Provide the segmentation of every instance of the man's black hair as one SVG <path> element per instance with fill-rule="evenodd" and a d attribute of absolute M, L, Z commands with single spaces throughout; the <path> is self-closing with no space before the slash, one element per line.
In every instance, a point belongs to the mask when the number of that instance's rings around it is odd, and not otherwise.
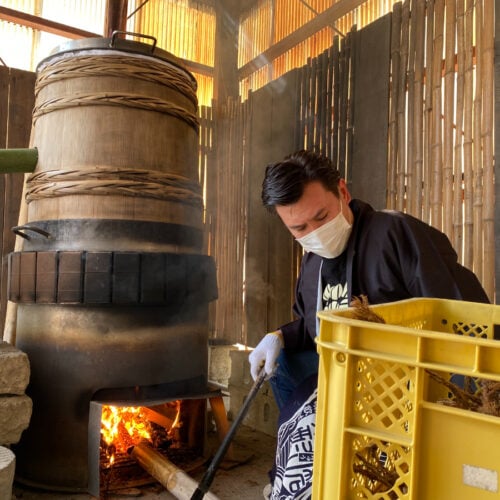
<path fill-rule="evenodd" d="M 319 181 L 328 190 L 339 196 L 338 187 L 340 176 L 332 161 L 327 157 L 305 150 L 300 150 L 288 156 L 282 161 L 270 164 L 266 167 L 265 176 L 263 181 L 261 198 L 264 205 L 269 211 L 274 211 L 277 205 L 283 206 L 295 203 L 300 199 L 307 184 L 313 181 Z"/>

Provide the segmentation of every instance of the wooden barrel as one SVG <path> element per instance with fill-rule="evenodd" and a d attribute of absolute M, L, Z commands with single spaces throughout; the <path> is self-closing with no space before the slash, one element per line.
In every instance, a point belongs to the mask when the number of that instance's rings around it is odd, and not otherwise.
<path fill-rule="evenodd" d="M 49 490 L 86 491 L 88 486 L 87 450 L 90 401 L 102 397 L 141 406 L 149 400 L 162 401 L 206 394 L 208 367 L 208 303 L 217 296 L 214 262 L 203 251 L 203 203 L 198 178 L 198 134 L 196 82 L 172 55 L 145 44 L 123 40 L 94 39 L 69 43 L 43 61 L 38 68 L 31 145 L 38 148 L 39 160 L 34 173 L 26 180 L 26 218 L 14 231 L 23 238 L 22 250 L 9 255 L 9 298 L 18 304 L 16 343 L 29 356 L 33 379 L 27 390 L 34 407 L 31 424 L 16 447 L 18 481 Z M 54 422 L 60 439 L 54 444 L 47 428 Z"/>
<path fill-rule="evenodd" d="M 198 131 L 196 81 L 174 56 L 148 44 L 119 39 L 88 39 L 67 43 L 38 65 L 31 145 L 38 148 L 39 160 L 35 171 L 26 182 L 27 222 L 58 219 L 100 219 L 162 222 L 200 228 L 202 224 L 202 197 L 198 179 Z"/>

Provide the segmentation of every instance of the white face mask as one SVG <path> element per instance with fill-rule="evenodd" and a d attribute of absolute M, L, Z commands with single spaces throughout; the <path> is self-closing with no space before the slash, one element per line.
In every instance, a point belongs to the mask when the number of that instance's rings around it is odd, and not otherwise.
<path fill-rule="evenodd" d="M 314 253 L 324 258 L 336 258 L 345 250 L 351 233 L 352 227 L 342 213 L 342 203 L 341 206 L 341 212 L 334 218 L 330 221 L 324 224 L 315 230 L 300 238 L 296 239 L 305 251 Z"/>

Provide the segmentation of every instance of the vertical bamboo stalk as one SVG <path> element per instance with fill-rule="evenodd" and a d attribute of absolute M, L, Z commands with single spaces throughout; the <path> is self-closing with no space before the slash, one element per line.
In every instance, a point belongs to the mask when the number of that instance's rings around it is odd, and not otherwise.
<path fill-rule="evenodd" d="M 220 215 L 223 211 L 221 210 L 223 202 L 221 180 L 224 173 L 224 153 L 223 148 L 225 143 L 224 132 L 225 129 L 223 115 L 224 117 L 225 107 L 224 103 L 218 103 L 217 113 L 218 127 L 220 134 L 217 151 L 217 158 L 219 166 L 217 173 L 216 184 L 216 207 L 214 243 L 215 245 L 215 255 L 219 263 L 224 261 L 223 248 L 220 243 L 223 242 L 223 225 L 221 224 Z M 221 337 L 224 331 L 225 305 L 225 294 L 220 292 L 217 301 L 216 336 Z M 224 267 L 218 266 L 217 275 L 218 287 L 220 291 L 223 282 L 224 276 L 223 271 Z"/>
<path fill-rule="evenodd" d="M 483 120 L 482 124 L 483 144 L 483 178 L 485 205 L 483 218 L 484 230 L 484 243 L 483 252 L 485 272 L 483 278 L 483 285 L 490 299 L 494 299 L 495 284 L 494 280 L 495 258 L 495 219 L 494 172 L 494 149 L 493 136 L 494 118 L 493 114 L 494 106 L 494 52 L 495 14 L 493 2 L 485 2 L 482 33 L 483 41 L 482 57 L 483 61 Z"/>
<path fill-rule="evenodd" d="M 241 108 L 238 98 L 232 99 L 233 109 L 232 117 L 233 131 L 231 139 L 231 144 L 234 151 L 231 164 L 231 184 L 227 187 L 233 191 L 232 196 L 232 233 L 228 236 L 233 237 L 232 261 L 233 259 L 232 270 L 234 278 L 232 291 L 233 295 L 232 300 L 234 305 L 231 317 L 231 325 L 235 332 L 240 330 L 240 320 L 242 283 L 241 276 L 242 271 L 241 248 L 242 244 L 241 235 L 241 228 L 243 219 L 241 217 L 243 192 L 242 179 L 242 163 L 241 159 L 242 153 L 241 148 L 242 144 L 241 137 Z"/>
<path fill-rule="evenodd" d="M 190 20 L 190 25 L 193 30 L 193 41 L 195 45 L 195 50 L 198 55 L 198 61 L 203 64 L 208 64 L 206 59 L 206 55 L 208 50 L 209 43 L 206 43 L 207 37 L 207 23 L 203 22 L 205 16 L 203 16 L 198 13 L 195 18 Z"/>
<path fill-rule="evenodd" d="M 413 153 L 414 193 L 412 207 L 412 212 L 417 218 L 422 218 L 422 201 L 423 159 L 423 82 L 425 18 L 425 2 L 420 1 L 416 3 L 414 17 L 416 17 L 415 28 L 416 32 L 415 37 L 415 60 L 414 83 L 413 128 L 412 132 L 413 138 Z"/>
<path fill-rule="evenodd" d="M 424 155 L 423 178 L 423 183 L 425 187 L 423 191 L 423 205 L 422 216 L 424 221 L 430 222 L 431 175 L 432 153 L 432 121 L 433 99 L 433 76 L 432 72 L 433 62 L 433 42 L 432 44 L 434 29 L 434 0 L 428 0 L 426 4 L 426 19 L 427 23 L 426 42 L 426 58 L 425 101 L 424 124 Z"/>
<path fill-rule="evenodd" d="M 233 141 L 236 145 L 237 154 L 235 160 L 232 164 L 233 178 L 236 188 L 234 195 L 235 208 L 233 212 L 235 241 L 234 276 L 235 276 L 234 297 L 236 314 L 233 314 L 233 326 L 237 331 L 240 329 L 242 304 L 241 301 L 243 286 L 243 280 L 242 276 L 243 264 L 244 230 L 244 200 L 245 184 L 243 184 L 244 174 L 243 154 L 242 147 L 243 143 L 242 139 L 242 107 L 236 97 L 234 103 L 235 116 L 234 120 L 236 124 Z"/>
<path fill-rule="evenodd" d="M 397 111 L 398 137 L 398 159 L 397 163 L 398 167 L 397 176 L 397 191 L 396 210 L 405 211 L 405 189 L 406 181 L 405 177 L 406 173 L 406 147 L 407 143 L 406 138 L 406 101 L 407 79 L 408 50 L 409 38 L 409 27 L 410 5 L 409 0 L 405 0 L 403 4 L 402 15 L 400 53 L 400 69 Z"/>
<path fill-rule="evenodd" d="M 463 141 L 464 159 L 464 251 L 463 262 L 466 267 L 472 269 L 473 265 L 473 154 L 473 85 L 473 4 L 474 0 L 467 0 L 465 14 L 465 28 L 464 32 L 465 46 L 464 89 L 464 99 L 465 103 L 464 114 L 464 137 Z"/>
<path fill-rule="evenodd" d="M 312 76 L 311 59 L 308 59 L 308 63 L 306 67 L 306 92 L 307 108 L 306 131 L 306 149 L 312 149 L 314 144 L 313 139 L 314 141 L 313 131 L 314 133 L 313 113 L 312 108 L 313 104 L 311 103 L 312 99 L 311 95 L 312 93 L 312 85 L 311 80 Z"/>
<path fill-rule="evenodd" d="M 306 87 L 306 67 L 302 67 L 299 71 L 299 75 L 300 101 L 299 114 L 300 118 L 300 122 L 298 127 L 298 139 L 300 140 L 300 144 L 305 148 L 306 146 L 305 142 L 306 126 L 307 108 L 306 104 L 307 100 Z"/>
<path fill-rule="evenodd" d="M 457 67 L 456 102 L 455 106 L 456 112 L 456 127 L 453 164 L 454 178 L 453 221 L 453 237 L 451 241 L 457 253 L 459 261 L 463 263 L 463 163 L 462 159 L 463 147 L 463 130 L 464 108 L 464 78 L 465 56 L 464 24 L 465 20 L 465 10 L 464 1 L 460 0 L 457 4 Z"/>
<path fill-rule="evenodd" d="M 400 40 L 402 7 L 399 1 L 394 7 L 392 16 L 391 31 L 391 74 L 389 132 L 388 176 L 387 197 L 386 204 L 389 209 L 396 209 L 396 197 L 397 193 L 396 186 L 396 180 L 398 149 L 397 131 L 398 127 L 397 120 L 397 104 L 399 100 L 399 94 L 400 86 L 399 82 L 400 74 Z"/>
<path fill-rule="evenodd" d="M 415 194 L 416 196 L 415 174 L 414 139 L 417 132 L 415 125 L 415 51 L 416 35 L 417 13 L 418 10 L 413 2 L 413 7 L 410 14 L 409 39 L 408 52 L 407 77 L 407 150 L 406 155 L 407 159 L 406 174 L 406 211 L 415 216 Z"/>
<path fill-rule="evenodd" d="M 432 114 L 433 118 L 432 129 L 432 161 L 431 217 L 432 225 L 439 229 L 443 228 L 442 227 L 442 121 L 441 111 L 442 105 L 442 65 L 443 43 L 444 15 L 444 0 L 436 0 L 435 5 L 435 28 L 433 44 L 433 49 L 434 53 L 433 58 L 433 110 Z"/>
<path fill-rule="evenodd" d="M 311 119 L 313 126 L 312 135 L 312 146 L 315 151 L 319 151 L 319 139 L 318 134 L 319 130 L 318 123 L 318 93 L 319 89 L 318 80 L 318 64 L 317 58 L 312 58 L 312 70 L 311 93 L 311 100 L 312 108 Z"/>
<path fill-rule="evenodd" d="M 326 155 L 327 130 L 326 123 L 326 118 L 328 110 L 327 97 L 328 90 L 327 85 L 327 71 L 328 67 L 327 65 L 328 61 L 327 57 L 328 53 L 325 50 L 320 57 L 320 62 L 321 86 L 319 107 L 320 113 L 320 147 L 322 152 Z"/>
<path fill-rule="evenodd" d="M 248 240 L 248 212 L 249 196 L 247 187 L 249 186 L 249 168 L 248 170 L 250 152 L 247 148 L 243 146 L 242 151 L 242 163 L 245 167 L 242 179 L 244 186 L 243 192 L 244 196 L 242 201 L 243 209 L 244 224 L 242 234 L 242 242 L 243 242 L 241 250 L 242 262 L 244 262 L 246 251 L 246 244 Z M 248 336 L 248 329 L 246 321 L 247 316 L 245 313 L 244 289 L 245 277 L 242 269 L 241 280 L 241 309 L 240 316 L 243 327 L 242 336 L 242 342 L 247 346 Z M 248 132 L 250 125 L 250 102 L 247 100 L 242 106 L 242 137 L 249 138 L 249 133 Z"/>
<path fill-rule="evenodd" d="M 353 144 L 353 129 L 354 115 L 353 96 L 355 81 L 354 61 L 355 57 L 355 36 L 356 26 L 354 26 L 348 36 L 347 52 L 346 56 L 347 66 L 346 84 L 347 92 L 346 96 L 347 102 L 346 125 L 346 171 L 345 175 L 346 181 L 350 183 L 352 178 L 352 167 L 351 163 Z"/>
<path fill-rule="evenodd" d="M 455 34 L 456 12 L 456 0 L 447 0 L 446 5 L 445 48 L 444 77 L 444 107 L 443 130 L 443 225 L 443 231 L 447 234 L 450 239 L 453 239 L 453 226 L 452 222 L 453 210 L 453 149 L 454 131 L 453 127 L 454 117 L 455 95 L 454 89 L 455 69 Z"/>
<path fill-rule="evenodd" d="M 483 80 L 482 35 L 482 21 L 483 15 L 482 2 L 475 2 L 476 60 L 475 85 L 474 93 L 473 112 L 473 135 L 474 155 L 473 170 L 474 182 L 473 205 L 473 269 L 480 281 L 483 281 L 484 274 L 483 265 L 483 237 L 482 230 L 483 208 L 483 170 L 481 145 L 482 139 L 482 132 L 481 128 L 482 120 L 481 116 L 483 103 L 482 94 Z"/>
<path fill-rule="evenodd" d="M 332 156 L 338 169 L 339 165 L 339 110 L 340 88 L 340 42 L 339 37 L 335 37 L 334 42 L 334 51 L 333 70 L 334 74 L 333 91 L 333 119 L 332 142 L 333 143 L 332 150 Z"/>
<path fill-rule="evenodd" d="M 349 38 L 349 34 L 348 37 L 344 38 L 341 43 L 340 73 L 339 118 L 339 159 L 338 168 L 344 178 L 346 178 L 346 127 L 347 105 L 346 101 L 347 91 L 347 60 L 347 46 Z"/>
<path fill-rule="evenodd" d="M 332 126 L 332 115 L 334 111 L 333 106 L 333 97 L 334 67 L 334 49 L 332 45 L 328 51 L 328 60 L 327 71 L 328 75 L 327 80 L 327 96 L 326 107 L 327 111 L 326 116 L 326 155 L 334 161 L 333 153 L 332 134 L 333 127 Z"/>

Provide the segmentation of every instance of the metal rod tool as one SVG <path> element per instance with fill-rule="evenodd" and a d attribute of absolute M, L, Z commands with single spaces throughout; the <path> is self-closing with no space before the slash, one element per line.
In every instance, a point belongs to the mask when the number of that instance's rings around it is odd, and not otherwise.
<path fill-rule="evenodd" d="M 241 422 L 247 413 L 248 409 L 266 378 L 266 374 L 264 369 L 262 369 L 252 386 L 238 414 L 227 433 L 208 467 L 197 488 L 193 494 L 190 500 L 202 500 L 205 494 L 207 493 L 215 475 L 217 468 L 224 457 L 235 433 Z"/>

